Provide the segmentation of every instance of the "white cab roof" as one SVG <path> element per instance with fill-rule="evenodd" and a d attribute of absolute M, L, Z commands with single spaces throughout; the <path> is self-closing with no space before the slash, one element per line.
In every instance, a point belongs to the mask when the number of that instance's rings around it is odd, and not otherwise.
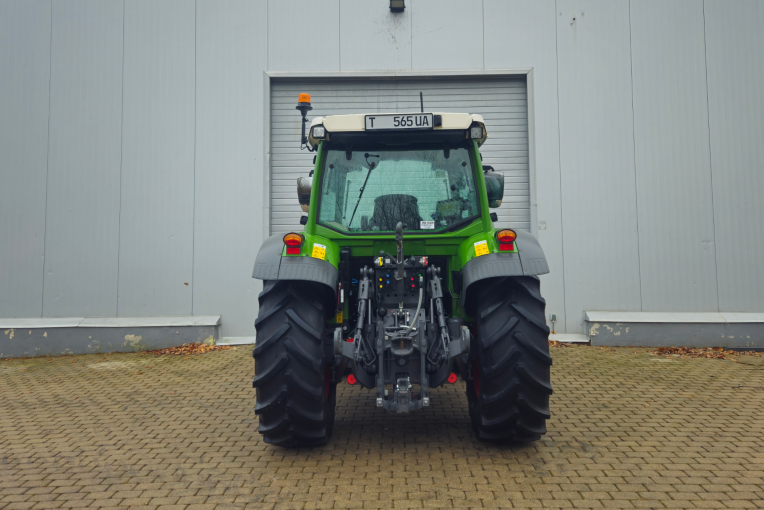
<path fill-rule="evenodd" d="M 312 120 L 310 126 L 319 125 L 323 125 L 329 133 L 336 132 L 365 132 L 365 118 L 367 114 L 353 114 L 351 115 L 341 115 L 321 117 L 317 117 Z M 442 125 L 438 127 L 433 128 L 433 130 L 466 130 L 474 122 L 481 124 L 484 128 L 484 133 L 487 139 L 487 131 L 482 116 L 477 114 L 457 113 L 426 112 L 435 115 L 440 115 L 442 119 Z M 317 145 L 318 141 L 311 138 L 310 141 L 313 146 Z M 485 140 L 485 138 L 478 140 L 480 146 Z M 402 113 L 391 113 L 387 115 L 394 114 L 400 115 Z M 385 113 L 371 115 L 385 115 Z"/>

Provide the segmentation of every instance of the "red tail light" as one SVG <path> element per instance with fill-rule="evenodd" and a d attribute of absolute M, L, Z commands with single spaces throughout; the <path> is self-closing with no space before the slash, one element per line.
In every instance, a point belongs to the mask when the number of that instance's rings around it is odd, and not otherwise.
<path fill-rule="evenodd" d="M 457 376 L 455 373 L 451 373 L 448 377 L 447 381 L 452 384 L 454 384 L 457 380 Z"/>
<path fill-rule="evenodd" d="M 516 234 L 513 230 L 509 229 L 504 229 L 496 232 L 496 238 L 499 244 L 499 251 L 514 251 L 514 242 L 516 238 Z"/>
<path fill-rule="evenodd" d="M 301 253 L 301 247 L 304 241 L 304 237 L 300 234 L 294 233 L 289 233 L 284 236 L 283 241 L 286 246 L 286 255 L 297 255 Z"/>
<path fill-rule="evenodd" d="M 357 380 L 352 373 L 347 376 L 347 383 L 351 385 L 352 385 L 356 384 Z"/>

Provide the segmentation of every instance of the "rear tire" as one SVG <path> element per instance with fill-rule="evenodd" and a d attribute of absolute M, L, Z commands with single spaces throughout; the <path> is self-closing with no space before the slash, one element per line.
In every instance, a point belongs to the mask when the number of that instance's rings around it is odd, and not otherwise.
<path fill-rule="evenodd" d="M 497 442 L 524 442 L 538 440 L 546 431 L 546 420 L 550 417 L 549 398 L 553 391 L 550 382 L 550 367 L 552 363 L 548 342 L 549 329 L 545 322 L 545 302 L 539 291 L 540 284 L 538 277 L 501 277 L 479 282 L 482 288 L 477 292 L 475 312 L 478 334 L 471 347 L 470 358 L 471 379 L 466 386 L 472 425 L 478 440 Z"/>
<path fill-rule="evenodd" d="M 325 359 L 323 342 L 326 320 L 322 289 L 319 284 L 299 281 L 265 281 L 259 297 L 259 313 L 255 325 L 257 333 L 256 347 L 253 352 L 256 375 L 252 384 L 257 390 L 255 411 L 259 418 L 259 430 L 266 443 L 287 447 L 322 445 L 330 439 L 334 420 L 336 397 L 336 383 L 331 380 L 333 359 Z"/>

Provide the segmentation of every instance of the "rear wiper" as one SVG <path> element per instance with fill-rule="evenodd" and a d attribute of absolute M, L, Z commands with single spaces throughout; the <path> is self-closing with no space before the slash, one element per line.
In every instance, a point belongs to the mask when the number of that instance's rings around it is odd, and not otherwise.
<path fill-rule="evenodd" d="M 367 153 L 365 153 L 364 156 L 369 167 L 365 180 L 360 190 L 359 197 L 355 205 L 353 213 L 351 217 L 350 222 L 348 222 L 348 227 L 351 225 L 362 197 L 364 191 L 370 175 L 371 171 L 375 168 L 376 164 L 374 163 L 369 163 L 368 160 L 369 157 L 374 157 L 379 158 L 379 155 L 375 155 Z"/>

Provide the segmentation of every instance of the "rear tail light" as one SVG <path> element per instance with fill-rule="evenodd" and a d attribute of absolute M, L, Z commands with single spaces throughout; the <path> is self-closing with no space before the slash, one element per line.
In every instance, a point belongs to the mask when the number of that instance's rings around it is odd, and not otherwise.
<path fill-rule="evenodd" d="M 301 247 L 304 241 L 304 237 L 300 234 L 296 233 L 289 233 L 284 236 L 283 241 L 286 246 L 286 255 L 299 255 L 301 252 Z"/>
<path fill-rule="evenodd" d="M 514 242 L 516 238 L 516 234 L 513 230 L 509 229 L 504 229 L 496 232 L 496 238 L 499 244 L 499 251 L 514 251 Z"/>

